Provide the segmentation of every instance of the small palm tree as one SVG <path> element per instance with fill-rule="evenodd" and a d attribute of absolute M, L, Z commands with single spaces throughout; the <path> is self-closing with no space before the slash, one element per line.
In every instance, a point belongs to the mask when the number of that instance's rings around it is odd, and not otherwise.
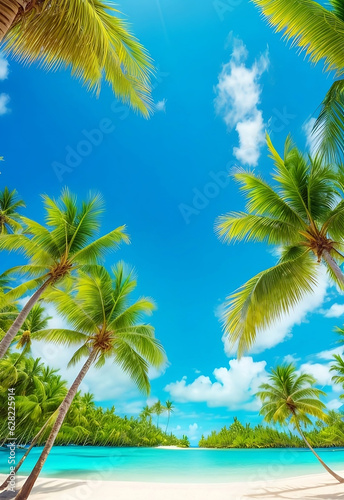
<path fill-rule="evenodd" d="M 112 1 L 94 0 L 35 0 L 7 0 L 0 11 L 0 41 L 4 42 L 5 50 L 27 64 L 36 61 L 49 70 L 55 70 L 61 67 L 70 67 L 73 75 L 82 80 L 88 89 L 94 89 L 99 92 L 102 79 L 108 82 L 117 96 L 147 117 L 151 108 L 150 85 L 150 74 L 152 70 L 152 64 L 149 56 L 144 48 L 130 32 L 127 21 L 119 16 L 119 13 Z"/>
<path fill-rule="evenodd" d="M 35 304 L 29 313 L 21 328 L 18 333 L 15 337 L 13 343 L 15 343 L 17 349 L 22 349 L 21 356 L 22 356 L 31 352 L 32 340 L 37 333 L 47 328 L 50 319 L 53 319 L 45 313 L 45 308 L 40 304 Z"/>
<path fill-rule="evenodd" d="M 68 190 L 64 190 L 57 201 L 44 195 L 44 205 L 46 213 L 46 227 L 22 216 L 22 220 L 25 225 L 25 234 L 16 234 L 0 235 L 0 249 L 22 252 L 30 262 L 25 265 L 17 266 L 7 271 L 7 275 L 27 276 L 31 279 L 7 292 L 4 297 L 4 301 L 11 302 L 30 290 L 36 290 L 27 302 L 0 343 L 0 359 L 4 356 L 32 308 L 41 297 L 44 292 L 48 292 L 59 281 L 69 276 L 80 266 L 98 263 L 102 260 L 106 251 L 116 249 L 121 242 L 128 242 L 124 225 L 97 239 L 95 237 L 99 229 L 99 218 L 103 210 L 103 204 L 99 195 L 91 196 L 89 200 L 79 204 L 77 198 L 71 194 Z"/>
<path fill-rule="evenodd" d="M 292 40 L 292 45 L 298 47 L 308 55 L 312 63 L 324 62 L 325 70 L 334 72 L 336 76 L 344 76 L 344 57 L 343 53 L 344 13 L 343 2 L 336 0 L 330 0 L 328 8 L 312 0 L 253 0 L 277 32 L 283 32 L 285 41 Z M 323 100 L 319 116 L 313 129 L 314 137 L 317 151 L 328 158 L 343 161 L 344 149 L 342 138 L 344 130 L 344 80 L 340 79 L 334 82 Z"/>
<path fill-rule="evenodd" d="M 335 373 L 337 374 L 333 375 L 332 380 L 334 383 L 342 385 L 344 388 L 344 360 L 342 356 L 338 355 L 333 355 L 333 357 L 336 362 L 331 365 L 330 371 Z M 339 397 L 344 400 L 344 394 L 341 394 Z"/>
<path fill-rule="evenodd" d="M 15 232 L 21 229 L 20 218 L 20 214 L 16 211 L 25 206 L 24 201 L 19 198 L 16 190 L 10 191 L 6 186 L 3 191 L 0 191 L 0 234 L 6 234 Z"/>
<path fill-rule="evenodd" d="M 320 399 L 320 395 L 326 395 L 323 391 L 314 387 L 316 381 L 311 375 L 305 374 L 298 374 L 294 365 L 290 364 L 275 367 L 271 373 L 269 379 L 270 383 L 265 383 L 260 386 L 260 391 L 256 394 L 263 403 L 260 413 L 266 422 L 283 425 L 291 424 L 295 427 L 310 450 L 316 457 L 325 469 L 336 479 L 340 482 L 344 482 L 344 478 L 338 475 L 328 467 L 314 450 L 306 438 L 302 430 L 302 424 L 307 425 L 312 423 L 310 417 L 314 417 L 325 421 L 326 417 L 324 413 L 325 405 Z"/>
<path fill-rule="evenodd" d="M 159 423 L 160 415 L 164 413 L 165 409 L 160 400 L 154 404 L 152 408 L 152 412 L 157 415 L 157 428 L 159 427 Z"/>
<path fill-rule="evenodd" d="M 165 432 L 167 432 L 168 427 L 170 419 L 171 413 L 175 412 L 174 411 L 174 406 L 172 401 L 167 400 L 165 404 L 165 412 L 166 410 L 168 417 Z"/>
<path fill-rule="evenodd" d="M 143 420 L 149 421 L 150 424 L 152 420 L 152 417 L 153 409 L 147 405 L 142 409 L 142 410 L 140 414 L 140 418 Z"/>
<path fill-rule="evenodd" d="M 59 408 L 58 415 L 42 452 L 34 468 L 15 499 L 26 500 L 47 458 L 69 409 L 81 383 L 91 366 L 102 367 L 107 359 L 112 359 L 129 375 L 140 389 L 148 394 L 150 389 L 148 374 L 149 366 L 160 367 L 165 361 L 164 351 L 159 341 L 155 338 L 153 326 L 139 323 L 142 317 L 152 312 L 154 305 L 150 299 L 143 297 L 130 304 L 129 298 L 136 286 L 136 281 L 132 273 L 125 273 L 123 264 L 118 264 L 113 270 L 113 277 L 102 266 L 94 266 L 87 273 L 80 271 L 78 279 L 71 290 L 57 290 L 51 293 L 51 298 L 55 303 L 58 311 L 71 325 L 71 330 L 56 329 L 41 333 L 43 338 L 65 345 L 80 345 L 71 360 L 71 365 L 86 357 L 84 364 Z"/>
<path fill-rule="evenodd" d="M 223 315 L 224 328 L 232 345 L 237 346 L 239 356 L 249 348 L 254 342 L 258 331 L 272 324 L 284 313 L 288 313 L 304 296 L 314 290 L 321 267 L 321 263 L 325 265 L 331 280 L 343 289 L 344 285 L 344 276 L 339 266 L 343 263 L 344 208 L 343 192 L 344 186 L 344 171 L 341 167 L 335 174 L 333 169 L 319 157 L 311 158 L 304 157 L 293 144 L 290 138 L 286 140 L 283 160 L 279 155 L 267 136 L 268 147 L 275 166 L 273 176 L 274 184 L 266 182 L 260 176 L 248 171 L 238 170 L 234 177 L 239 183 L 247 201 L 246 212 L 232 212 L 219 217 L 216 226 L 217 233 L 225 242 L 240 241 L 266 242 L 279 248 L 280 256 L 276 265 L 259 273 L 228 298 Z"/>

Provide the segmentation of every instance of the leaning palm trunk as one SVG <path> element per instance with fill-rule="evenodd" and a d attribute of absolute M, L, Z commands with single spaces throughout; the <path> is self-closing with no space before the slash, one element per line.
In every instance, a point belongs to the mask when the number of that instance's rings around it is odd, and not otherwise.
<path fill-rule="evenodd" d="M 29 2 L 29 0 L 0 0 L 0 42 L 1 42 L 11 27 L 16 18 L 21 10 L 25 10 L 25 9 Z"/>
<path fill-rule="evenodd" d="M 167 433 L 167 431 L 169 423 L 170 418 L 170 414 L 168 414 L 168 417 L 166 426 L 165 433 Z"/>
<path fill-rule="evenodd" d="M 338 481 L 341 483 L 344 483 L 344 478 L 336 474 L 333 470 L 329 468 L 326 464 L 315 451 L 309 443 L 305 436 L 304 435 L 299 424 L 297 423 L 296 427 L 302 438 L 307 446 L 310 450 L 315 456 L 321 464 L 327 471 L 330 474 Z"/>
<path fill-rule="evenodd" d="M 334 260 L 328 251 L 324 250 L 322 255 L 324 259 L 335 275 L 338 281 L 344 285 L 344 275 L 336 261 Z"/>
<path fill-rule="evenodd" d="M 34 468 L 17 495 L 16 495 L 15 500 L 26 500 L 29 496 L 34 485 L 52 448 L 55 440 L 75 396 L 81 383 L 95 359 L 97 355 L 97 351 L 93 350 L 90 354 L 63 401 L 60 406 L 58 411 L 58 415 L 40 456 Z"/>
<path fill-rule="evenodd" d="M 50 279 L 48 279 L 30 298 L 21 311 L 13 323 L 0 343 L 0 359 L 4 357 L 12 342 L 33 307 L 37 302 L 50 283 Z M 2 1 L 0 0 L 0 5 Z"/>
<path fill-rule="evenodd" d="M 39 440 L 51 423 L 51 422 L 56 415 L 58 411 L 58 408 L 49 418 L 45 423 L 43 426 L 33 439 L 29 447 L 21 459 L 16 466 L 14 470 L 15 475 L 22 465 L 32 449 L 38 442 Z M 1 486 L 0 484 L 0 491 L 6 489 L 10 482 L 12 477 L 11 475 L 7 477 L 7 478 Z"/>

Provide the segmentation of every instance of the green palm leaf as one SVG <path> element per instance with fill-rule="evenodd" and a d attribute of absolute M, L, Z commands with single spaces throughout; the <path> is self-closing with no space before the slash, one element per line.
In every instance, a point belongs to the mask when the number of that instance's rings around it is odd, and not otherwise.
<path fill-rule="evenodd" d="M 99 94 L 102 78 L 109 83 L 117 97 L 147 117 L 151 109 L 150 80 L 152 64 L 148 53 L 130 32 L 128 24 L 119 14 L 111 1 L 104 2 L 100 0 L 45 0 L 45 2 L 30 10 L 13 25 L 5 39 L 5 49 L 27 65 L 37 60 L 46 69 L 55 71 L 62 67 L 70 67 L 72 74 L 83 82 L 88 89 L 93 89 Z"/>

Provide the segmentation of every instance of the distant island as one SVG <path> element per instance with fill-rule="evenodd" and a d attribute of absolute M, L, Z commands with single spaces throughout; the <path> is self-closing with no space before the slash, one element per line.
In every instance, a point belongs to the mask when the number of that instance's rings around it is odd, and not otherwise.
<path fill-rule="evenodd" d="M 260 424 L 254 427 L 249 424 L 244 425 L 235 417 L 234 422 L 228 427 L 224 427 L 218 432 L 214 430 L 206 437 L 202 436 L 199 442 L 199 447 L 206 448 L 299 448 L 306 447 L 304 441 L 297 435 L 292 432 L 279 431 L 275 428 L 265 425 Z M 303 432 L 312 446 L 317 448 L 344 447 L 344 431 L 343 412 L 331 410 L 328 413 L 328 419 L 326 424 L 320 420 L 315 422 L 314 426 L 309 428 L 308 432 Z"/>

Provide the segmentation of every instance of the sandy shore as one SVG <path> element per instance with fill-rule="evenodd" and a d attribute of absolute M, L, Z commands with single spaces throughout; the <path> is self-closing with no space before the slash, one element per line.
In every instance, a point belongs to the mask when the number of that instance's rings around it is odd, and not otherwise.
<path fill-rule="evenodd" d="M 344 484 L 339 484 L 332 477 L 325 473 L 285 479 L 281 479 L 262 482 L 211 484 L 177 484 L 129 482 L 95 481 L 40 478 L 29 499 L 36 500 L 146 500 L 214 500 L 287 499 L 337 500 L 344 498 Z M 0 496 L 1 500 L 12 497 L 2 493 Z M 22 482 L 23 478 L 18 478 L 18 485 Z"/>

